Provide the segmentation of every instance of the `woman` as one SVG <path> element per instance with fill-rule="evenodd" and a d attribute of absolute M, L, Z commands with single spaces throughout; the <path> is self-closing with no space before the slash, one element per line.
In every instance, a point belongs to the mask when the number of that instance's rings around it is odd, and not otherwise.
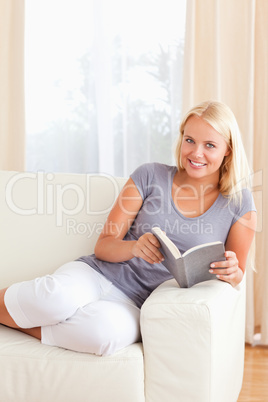
<path fill-rule="evenodd" d="M 150 230 L 156 225 L 161 227 L 182 252 L 198 244 L 221 240 L 226 248 L 226 261 L 214 262 L 211 266 L 211 271 L 218 279 L 236 286 L 242 281 L 248 254 L 254 235 L 256 224 L 256 214 L 251 192 L 242 186 L 249 173 L 237 123 L 231 110 L 220 102 L 205 102 L 190 110 L 181 123 L 180 134 L 176 151 L 177 167 L 154 163 L 142 165 L 131 176 L 124 187 L 111 211 L 95 247 L 95 255 L 82 257 L 77 261 L 66 264 L 53 274 L 31 281 L 15 284 L 1 291 L 0 312 L 0 323 L 18 329 L 38 338 L 45 344 L 58 346 L 73 350 L 104 355 L 110 354 L 140 339 L 139 322 L 140 307 L 153 290 L 162 282 L 172 277 L 162 264 L 163 259 L 159 243 Z"/>

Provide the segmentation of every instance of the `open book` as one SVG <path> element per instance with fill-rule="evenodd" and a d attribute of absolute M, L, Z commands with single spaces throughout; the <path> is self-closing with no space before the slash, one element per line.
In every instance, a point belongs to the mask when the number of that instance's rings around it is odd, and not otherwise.
<path fill-rule="evenodd" d="M 188 250 L 184 253 L 182 255 L 176 246 L 159 227 L 153 227 L 152 232 L 157 238 L 161 245 L 161 251 L 165 259 L 162 263 L 167 268 L 177 281 L 180 286 L 184 288 L 190 287 L 197 283 L 212 279 L 216 279 L 216 275 L 209 272 L 211 262 L 222 261 L 226 259 L 224 255 L 225 250 L 223 243 L 219 241 L 215 242 L 202 244 L 194 247 Z"/>

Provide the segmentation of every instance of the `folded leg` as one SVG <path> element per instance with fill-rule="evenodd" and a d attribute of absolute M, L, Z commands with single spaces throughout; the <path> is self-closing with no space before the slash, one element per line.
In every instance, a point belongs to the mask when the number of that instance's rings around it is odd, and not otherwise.
<path fill-rule="evenodd" d="M 115 301 L 101 300 L 79 308 L 72 317 L 56 325 L 50 326 L 42 327 L 42 343 L 54 346 L 57 346 L 80 352 L 85 352 L 100 355 L 110 355 L 127 346 L 140 340 L 140 310 L 133 304 L 124 303 Z"/>
<path fill-rule="evenodd" d="M 86 264 L 82 262 L 75 261 L 64 265 L 53 274 L 12 285 L 6 290 L 4 300 L 7 311 L 16 324 L 22 328 L 30 328 L 56 324 L 67 319 L 75 313 L 77 309 L 97 300 L 107 293 L 113 284 Z"/>

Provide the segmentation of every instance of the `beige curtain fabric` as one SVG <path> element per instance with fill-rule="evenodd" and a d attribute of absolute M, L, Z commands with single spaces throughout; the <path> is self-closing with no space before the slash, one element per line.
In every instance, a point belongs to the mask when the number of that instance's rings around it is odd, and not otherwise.
<path fill-rule="evenodd" d="M 0 170 L 13 170 L 20 171 L 24 170 L 25 140 L 24 94 L 24 0 L 0 0 Z"/>
<path fill-rule="evenodd" d="M 255 315 L 256 313 L 255 325 L 260 328 L 262 343 L 268 346 L 268 242 L 268 202 L 268 160 L 267 156 L 268 148 L 268 0 L 256 0 L 255 21 L 255 39 L 254 43 L 255 47 L 255 54 L 254 95 L 254 140 L 253 144 L 254 148 L 254 170 L 259 173 L 260 178 L 256 192 L 258 189 L 259 198 L 263 201 L 262 210 L 260 207 L 259 222 L 259 232 L 257 235 L 256 267 L 258 272 L 255 279 Z"/>
<path fill-rule="evenodd" d="M 246 341 L 254 344 L 254 333 L 261 332 L 261 343 L 268 345 L 268 276 L 267 272 L 268 256 L 267 238 L 268 218 L 268 205 L 264 202 L 267 198 L 268 171 L 267 167 L 268 131 L 268 0 L 187 0 L 187 17 L 186 26 L 183 101 L 183 112 L 187 111 L 191 106 L 203 100 L 214 99 L 222 101 L 228 104 L 236 115 L 242 134 L 245 147 L 254 175 L 253 188 L 258 214 L 258 227 L 256 237 L 256 274 L 251 268 L 247 268 L 247 298 Z"/>

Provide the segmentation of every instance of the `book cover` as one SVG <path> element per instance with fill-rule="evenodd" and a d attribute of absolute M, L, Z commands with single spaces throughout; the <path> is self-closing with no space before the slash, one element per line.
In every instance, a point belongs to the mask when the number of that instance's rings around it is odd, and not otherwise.
<path fill-rule="evenodd" d="M 153 227 L 152 232 L 157 238 L 161 244 L 161 248 L 160 250 L 165 258 L 162 264 L 167 268 L 177 281 L 181 288 L 185 288 L 190 287 L 197 283 L 208 280 L 217 279 L 215 275 L 209 272 L 210 264 L 217 261 L 222 261 L 226 259 L 224 255 L 225 249 L 222 242 L 215 242 L 202 244 L 194 247 L 188 250 L 184 253 L 182 255 L 176 246 L 159 227 Z"/>

